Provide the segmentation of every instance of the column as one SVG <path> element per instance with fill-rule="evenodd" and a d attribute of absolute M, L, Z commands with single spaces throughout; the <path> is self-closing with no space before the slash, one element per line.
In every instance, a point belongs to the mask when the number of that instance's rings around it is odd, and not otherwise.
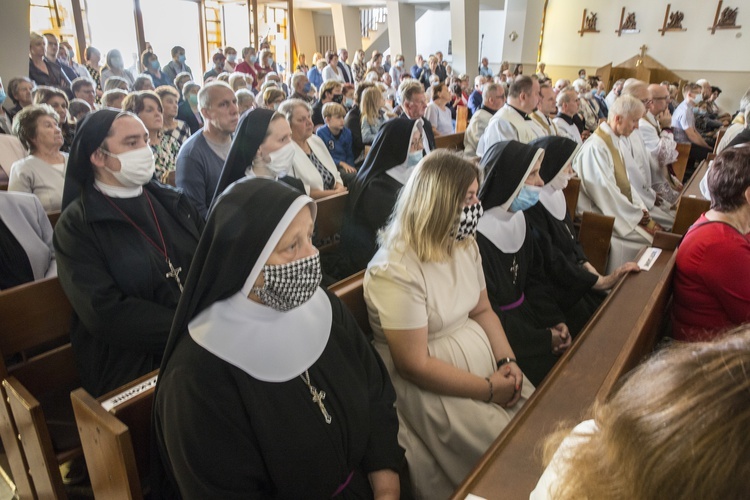
<path fill-rule="evenodd" d="M 503 47 L 503 60 L 510 61 L 512 70 L 513 64 L 520 63 L 524 64 L 524 74 L 531 74 L 535 72 L 536 68 L 543 7 L 544 0 L 506 0 L 505 35 Z M 515 41 L 511 41 L 508 37 L 513 31 L 519 36 Z"/>
<path fill-rule="evenodd" d="M 416 21 L 415 8 L 414 4 L 401 3 L 395 0 L 387 0 L 386 5 L 388 14 L 387 19 L 391 58 L 392 62 L 397 54 L 402 54 L 405 59 L 405 68 L 409 68 L 413 63 L 416 53 L 416 39 L 415 28 Z"/>
<path fill-rule="evenodd" d="M 341 4 L 331 4 L 331 10 L 337 49 L 346 48 L 351 55 L 362 46 L 360 27 L 360 15 L 358 7 L 348 7 Z"/>
<path fill-rule="evenodd" d="M 479 58 L 479 0 L 454 0 L 450 1 L 451 24 L 452 56 L 452 65 L 455 72 L 468 74 L 471 80 L 478 74 Z"/>
<path fill-rule="evenodd" d="M 3 41 L 3 49 L 0 53 L 0 75 L 4 78 L 3 83 L 7 93 L 7 86 L 10 79 L 15 76 L 28 76 L 30 17 L 30 7 L 29 2 L 21 1 L 2 2 L 3 13 L 0 17 L 0 31 Z M 10 98 L 7 104 L 10 108 Z"/>

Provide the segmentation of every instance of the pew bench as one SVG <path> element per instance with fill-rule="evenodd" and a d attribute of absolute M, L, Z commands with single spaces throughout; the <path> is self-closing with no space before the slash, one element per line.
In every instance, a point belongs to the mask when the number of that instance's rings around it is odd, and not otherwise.
<path fill-rule="evenodd" d="M 454 133 L 456 134 L 443 135 L 435 137 L 435 142 L 436 148 L 441 149 L 447 149 L 457 151 L 463 151 L 464 147 L 464 138 L 465 132 Z"/>
<path fill-rule="evenodd" d="M 671 296 L 671 285 L 679 237 L 668 233 L 657 233 L 653 244 L 663 249 L 650 271 L 625 276 L 611 292 L 568 350 L 520 411 L 498 437 L 452 496 L 456 500 L 464 500 L 469 493 L 488 499 L 527 499 L 543 471 L 541 448 L 546 437 L 563 421 L 573 425 L 590 416 L 587 413 L 593 403 L 608 396 L 618 380 L 651 351 L 664 329 L 663 321 Z"/>
<path fill-rule="evenodd" d="M 317 248 L 322 253 L 328 253 L 333 251 L 338 246 L 338 242 L 334 240 L 335 235 L 339 234 L 343 223 L 344 215 L 348 198 L 348 192 L 342 192 L 316 200 L 317 211 L 316 222 L 316 240 L 325 242 Z"/>
<path fill-rule="evenodd" d="M 685 184 L 677 206 L 672 232 L 679 235 L 684 235 L 692 224 L 700 217 L 700 215 L 710 209 L 710 201 L 705 198 L 700 190 L 700 183 L 705 176 L 709 165 L 708 161 L 704 160 L 698 167 L 689 181 Z"/>

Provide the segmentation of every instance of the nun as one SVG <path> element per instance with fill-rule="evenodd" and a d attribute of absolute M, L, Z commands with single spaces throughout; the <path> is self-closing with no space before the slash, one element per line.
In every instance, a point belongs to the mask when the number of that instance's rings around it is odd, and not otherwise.
<path fill-rule="evenodd" d="M 321 276 L 319 254 L 311 242 L 316 206 L 311 198 L 271 179 L 256 178 L 239 180 L 221 194 L 210 213 L 175 318 L 156 390 L 154 409 L 156 443 L 169 483 L 186 499 L 223 498 L 338 498 L 399 497 L 398 469 L 403 461 L 403 451 L 397 444 L 398 423 L 394 391 L 384 365 L 339 299 L 319 287 Z M 248 224 L 247 213 L 263 216 Z"/>
<path fill-rule="evenodd" d="M 576 142 L 568 138 L 553 136 L 546 136 L 532 141 L 529 145 L 541 148 L 545 151 L 540 170 L 540 176 L 545 184 L 539 195 L 539 202 L 524 211 L 534 238 L 542 251 L 545 268 L 545 274 L 549 277 L 555 299 L 564 313 L 569 330 L 575 336 L 590 318 L 606 296 L 605 291 L 611 289 L 626 272 L 640 270 L 634 262 L 625 263 L 611 274 L 603 276 L 590 264 L 576 236 L 574 225 L 569 215 L 563 190 L 575 175 L 571 165 L 572 160 L 580 148 Z"/>
<path fill-rule="evenodd" d="M 399 119 L 385 122 L 380 129 L 362 166 L 349 187 L 349 196 L 341 234 L 341 267 L 338 271 L 339 277 L 343 278 L 366 268 L 369 262 L 377 250 L 377 235 L 379 230 L 386 225 L 395 205 L 399 192 L 406 183 L 415 167 L 423 157 L 422 124 L 420 120 Z"/>
<path fill-rule="evenodd" d="M 286 174 L 292 167 L 294 151 L 291 139 L 291 129 L 283 114 L 268 109 L 256 108 L 244 114 L 240 121 L 218 182 L 214 197 L 214 201 L 232 183 L 244 177 L 261 177 L 280 181 L 304 193 L 304 184 L 300 180 Z"/>
<path fill-rule="evenodd" d="M 182 192 L 153 180 L 155 164 L 144 124 L 133 113 L 104 109 L 89 114 L 79 126 L 73 142 L 65 178 L 61 216 L 56 225 L 53 238 L 60 282 L 75 311 L 71 340 L 83 387 L 95 397 L 111 391 L 159 367 L 177 305 L 204 223 L 192 204 Z"/>
<path fill-rule="evenodd" d="M 481 161 L 486 177 L 479 194 L 485 214 L 479 219 L 477 241 L 480 250 L 489 299 L 493 309 L 500 319 L 519 366 L 535 386 L 541 382 L 559 357 L 571 345 L 571 336 L 565 321 L 565 316 L 555 301 L 545 273 L 541 250 L 531 235 L 531 231 L 523 211 L 537 203 L 542 182 L 539 172 L 544 153 L 542 149 L 515 141 L 502 141 L 491 146 L 485 153 Z"/>

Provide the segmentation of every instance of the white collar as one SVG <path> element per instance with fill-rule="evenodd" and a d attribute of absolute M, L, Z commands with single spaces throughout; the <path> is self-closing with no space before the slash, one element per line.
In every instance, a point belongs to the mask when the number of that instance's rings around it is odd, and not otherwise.
<path fill-rule="evenodd" d="M 143 186 L 131 187 L 115 186 L 104 183 L 95 178 L 94 183 L 95 188 L 105 195 L 111 198 L 134 198 L 141 195 L 143 191 Z"/>
<path fill-rule="evenodd" d="M 565 197 L 562 191 L 555 189 L 551 186 L 545 185 L 540 192 L 539 202 L 543 205 L 552 216 L 561 221 L 564 219 L 567 209 L 567 205 Z"/>
<path fill-rule="evenodd" d="M 188 329 L 191 337 L 198 344 L 221 359 L 237 367 L 256 379 L 267 382 L 285 382 L 300 375 L 317 361 L 328 343 L 332 321 L 331 301 L 322 289 L 318 288 L 310 300 L 300 306 L 284 313 L 251 300 L 241 291 L 226 299 L 213 304 L 189 322 Z"/>
<path fill-rule="evenodd" d="M 484 212 L 483 216 L 479 220 L 477 230 L 482 234 L 496 247 L 502 252 L 508 254 L 517 252 L 523 245 L 526 235 L 526 228 L 525 217 L 522 211 L 514 212 L 509 212 L 501 206 L 496 206 Z"/>
<path fill-rule="evenodd" d="M 388 175 L 399 182 L 404 186 L 407 182 L 414 170 L 414 166 L 411 167 L 407 166 L 407 162 L 403 162 L 405 163 L 387 170 L 386 173 Z M 408 156 L 407 159 L 408 162 Z"/>

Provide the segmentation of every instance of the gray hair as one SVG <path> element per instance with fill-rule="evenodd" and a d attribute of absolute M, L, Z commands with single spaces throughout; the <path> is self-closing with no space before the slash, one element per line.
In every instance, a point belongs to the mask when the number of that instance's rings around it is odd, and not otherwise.
<path fill-rule="evenodd" d="M 632 118 L 641 118 L 645 113 L 645 106 L 640 100 L 628 95 L 621 95 L 613 104 L 609 109 L 609 118 L 613 118 L 616 116 Z"/>
<path fill-rule="evenodd" d="M 482 104 L 485 105 L 487 101 L 489 93 L 493 93 L 496 94 L 498 90 L 503 86 L 496 83 L 488 83 L 483 86 L 482 91 Z"/>
<path fill-rule="evenodd" d="M 291 125 L 292 116 L 294 112 L 297 108 L 302 107 L 306 108 L 311 113 L 311 106 L 305 101 L 301 99 L 293 98 L 282 102 L 278 110 L 286 119 Z"/>
<path fill-rule="evenodd" d="M 556 101 L 558 107 L 562 107 L 563 104 L 567 104 L 573 101 L 579 99 L 576 91 L 573 87 L 569 86 L 559 91 L 557 96 Z"/>
<path fill-rule="evenodd" d="M 199 109 L 209 109 L 211 102 L 211 90 L 218 87 L 222 87 L 225 88 L 234 94 L 234 92 L 230 86 L 226 82 L 220 81 L 214 81 L 210 82 L 201 88 L 198 93 L 198 97 Z"/>
<path fill-rule="evenodd" d="M 413 79 L 409 79 L 402 82 L 399 86 L 399 97 L 401 103 L 410 102 L 415 95 L 425 92 L 424 87 L 419 81 Z"/>

